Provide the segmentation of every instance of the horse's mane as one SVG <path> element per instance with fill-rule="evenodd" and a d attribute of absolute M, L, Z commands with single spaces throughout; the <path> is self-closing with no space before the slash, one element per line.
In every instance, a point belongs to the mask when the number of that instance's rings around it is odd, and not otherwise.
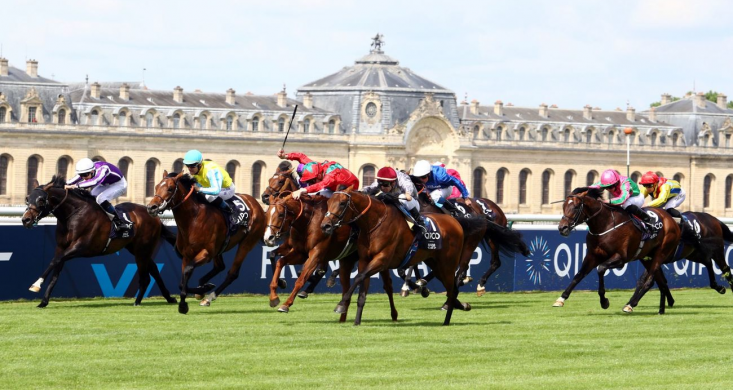
<path fill-rule="evenodd" d="M 189 190 L 192 186 L 196 184 L 197 182 L 196 178 L 188 174 L 185 174 L 180 177 L 179 182 L 184 186 L 186 190 Z M 168 177 L 175 177 L 179 175 L 178 173 L 173 172 L 168 175 Z"/>
<path fill-rule="evenodd" d="M 586 196 L 590 197 L 597 200 L 603 196 L 603 190 L 599 188 L 589 188 L 587 191 Z"/>
<path fill-rule="evenodd" d="M 64 187 L 66 183 L 65 177 L 61 175 L 54 175 L 49 183 L 46 184 L 46 187 L 50 185 L 52 187 Z"/>

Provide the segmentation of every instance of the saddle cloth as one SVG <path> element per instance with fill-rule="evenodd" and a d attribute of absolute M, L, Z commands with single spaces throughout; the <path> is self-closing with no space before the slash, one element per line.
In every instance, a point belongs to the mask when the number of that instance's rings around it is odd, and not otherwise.
<path fill-rule="evenodd" d="M 635 226 L 642 234 L 641 241 L 643 242 L 655 238 L 662 226 L 662 222 L 659 220 L 659 216 L 655 213 L 647 208 L 641 209 L 648 215 L 650 216 L 651 222 L 656 228 L 652 228 L 645 223 L 635 215 L 629 213 L 632 222 Z"/>
<path fill-rule="evenodd" d="M 472 201 L 479 205 L 480 208 L 483 213 L 489 220 L 493 222 L 495 219 L 495 215 L 493 211 L 486 202 L 480 199 L 475 199 Z"/>

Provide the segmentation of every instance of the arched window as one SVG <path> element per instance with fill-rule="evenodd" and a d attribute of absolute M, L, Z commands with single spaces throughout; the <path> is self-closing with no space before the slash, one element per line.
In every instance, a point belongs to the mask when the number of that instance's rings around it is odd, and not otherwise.
<path fill-rule="evenodd" d="M 370 185 L 375 181 L 376 175 L 375 171 L 375 167 L 370 165 L 367 165 L 363 167 L 362 176 L 362 181 L 363 185 Z"/>
<path fill-rule="evenodd" d="M 504 168 L 502 168 L 497 171 L 496 180 L 496 203 L 503 204 L 504 190 L 504 182 L 507 170 Z"/>
<path fill-rule="evenodd" d="M 549 204 L 550 184 L 551 173 L 549 170 L 545 170 L 542 175 L 542 205 Z"/>
<path fill-rule="evenodd" d="M 205 115 L 201 115 L 199 121 L 200 119 L 200 129 L 205 130 L 203 129 L 207 129 L 208 123 L 208 117 Z"/>
<path fill-rule="evenodd" d="M 329 129 L 329 133 L 334 133 L 335 127 L 335 120 L 331 119 L 328 123 Z"/>
<path fill-rule="evenodd" d="M 227 163 L 225 168 L 233 183 L 234 183 L 236 175 L 236 171 L 239 164 L 237 161 L 233 160 Z"/>
<path fill-rule="evenodd" d="M 500 125 L 496 130 L 496 141 L 499 142 L 503 139 L 502 138 L 503 129 Z"/>
<path fill-rule="evenodd" d="M 228 115 L 226 118 L 226 130 L 232 130 L 233 128 L 234 119 L 233 115 Z"/>
<path fill-rule="evenodd" d="M 703 207 L 705 208 L 709 208 L 710 206 L 710 195 L 713 178 L 712 174 L 707 174 L 704 179 L 703 198 Z"/>
<path fill-rule="evenodd" d="M 283 132 L 284 130 L 284 125 L 285 121 L 283 117 L 280 117 L 278 120 L 278 130 L 279 132 Z"/>
<path fill-rule="evenodd" d="M 0 123 L 5 123 L 6 121 L 7 109 L 4 107 L 0 107 Z"/>
<path fill-rule="evenodd" d="M 631 180 L 637 184 L 641 176 L 641 173 L 636 171 L 631 174 Z"/>
<path fill-rule="evenodd" d="M 569 142 L 570 140 L 570 129 L 565 129 L 564 134 L 564 142 Z"/>
<path fill-rule="evenodd" d="M 58 159 L 57 164 L 57 168 L 56 173 L 58 176 L 67 177 L 69 163 L 69 159 L 65 157 L 62 157 Z"/>
<path fill-rule="evenodd" d="M 175 160 L 172 167 L 172 171 L 177 173 L 181 173 L 183 170 L 184 169 L 183 164 L 183 160 L 179 158 L 180 159 Z"/>
<path fill-rule="evenodd" d="M 731 193 L 733 185 L 733 175 L 729 175 L 726 177 L 725 188 L 725 208 L 727 209 L 731 208 Z"/>
<path fill-rule="evenodd" d="M 62 109 L 61 108 L 58 112 L 58 121 L 57 119 L 58 124 L 65 124 L 66 122 L 66 110 Z"/>
<path fill-rule="evenodd" d="M 683 177 L 680 173 L 676 173 L 673 177 L 673 180 L 677 181 L 681 185 L 682 185 L 682 181 Z"/>
<path fill-rule="evenodd" d="M 519 140 L 522 141 L 525 139 L 525 135 L 526 131 L 525 127 L 520 127 L 519 132 Z"/>
<path fill-rule="evenodd" d="M 541 131 L 541 137 L 542 141 L 546 141 L 548 137 L 549 131 L 546 127 L 543 127 Z"/>
<path fill-rule="evenodd" d="M 651 136 L 651 142 L 650 140 L 651 146 L 656 146 L 657 138 L 657 134 L 655 131 Z"/>
<path fill-rule="evenodd" d="M 147 112 L 145 116 L 146 123 L 146 127 L 149 128 L 153 127 L 154 116 L 152 112 Z M 150 196 L 152 196 L 151 194 Z"/>
<path fill-rule="evenodd" d="M 37 107 L 29 107 L 28 110 L 28 122 L 31 123 L 37 123 L 36 114 Z"/>
<path fill-rule="evenodd" d="M 519 174 L 519 204 L 523 205 L 526 204 L 527 185 L 527 181 L 529 174 L 529 169 L 523 169 Z"/>
<path fill-rule="evenodd" d="M 592 170 L 588 172 L 586 178 L 586 186 L 590 186 L 595 183 L 597 176 L 598 178 L 598 174 L 596 171 Z"/>
<path fill-rule="evenodd" d="M 92 156 L 92 161 L 94 162 L 103 161 L 101 162 L 106 162 L 106 158 L 105 160 L 102 156 L 94 156 L 93 158 Z"/>
<path fill-rule="evenodd" d="M 124 177 L 127 179 L 128 175 L 129 165 L 130 160 L 126 158 L 121 158 L 118 163 L 118 167 Z M 123 196 L 127 196 L 127 187 L 124 192 L 120 195 Z M 129 180 L 128 182 L 128 187 L 129 185 Z"/>
<path fill-rule="evenodd" d="M 473 187 L 472 196 L 476 198 L 480 198 L 484 197 L 483 190 L 485 177 L 486 173 L 484 169 L 479 167 L 474 170 L 473 175 Z"/>
<path fill-rule="evenodd" d="M 258 197 L 261 192 L 261 175 L 262 171 L 263 163 L 259 162 L 255 162 L 252 167 L 252 194 Z"/>
<path fill-rule="evenodd" d="M 678 133 L 674 133 L 672 137 L 672 143 L 673 147 L 676 147 L 678 143 L 679 138 L 679 134 Z"/>
<path fill-rule="evenodd" d="M 27 162 L 27 194 L 30 194 L 31 191 L 38 186 L 38 182 L 37 177 L 39 165 L 39 159 L 35 156 L 30 156 Z"/>
<path fill-rule="evenodd" d="M 7 195 L 7 181 L 8 177 L 9 159 L 7 155 L 0 155 L 0 195 Z"/>
<path fill-rule="evenodd" d="M 156 182 L 155 181 L 156 161 L 151 159 L 146 162 L 145 169 L 145 197 L 151 197 L 155 194 L 154 190 Z"/>
<path fill-rule="evenodd" d="M 663 178 L 661 177 L 665 177 L 663 173 L 659 171 L 656 171 L 655 173 L 658 177 Z"/>
<path fill-rule="evenodd" d="M 180 128 L 180 125 L 181 117 L 179 113 L 175 113 L 173 117 L 173 128 L 176 129 Z"/>
<path fill-rule="evenodd" d="M 307 133 L 310 131 L 310 126 L 311 122 L 310 119 L 305 119 L 304 122 L 304 132 Z"/>
<path fill-rule="evenodd" d="M 99 111 L 95 109 L 91 113 L 90 122 L 91 122 L 90 124 L 95 126 L 98 125 L 99 125 Z"/>
<path fill-rule="evenodd" d="M 127 114 L 125 111 L 121 111 L 118 116 L 119 127 L 120 126 L 128 126 L 127 119 Z"/>
<path fill-rule="evenodd" d="M 259 131 L 259 117 L 255 116 L 252 120 L 252 131 L 255 132 Z"/>
<path fill-rule="evenodd" d="M 571 170 L 569 170 L 565 172 L 564 179 L 564 196 L 567 197 L 572 192 L 573 186 L 573 179 L 575 175 L 575 173 Z"/>

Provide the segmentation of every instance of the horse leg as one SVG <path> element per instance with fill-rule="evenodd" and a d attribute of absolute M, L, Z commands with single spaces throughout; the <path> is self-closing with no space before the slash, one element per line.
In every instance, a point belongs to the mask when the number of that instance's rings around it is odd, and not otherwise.
<path fill-rule="evenodd" d="M 718 266 L 722 273 L 722 275 L 726 280 L 733 291 L 733 275 L 731 275 L 731 270 L 725 261 L 725 256 L 724 247 L 719 247 L 721 248 L 716 248 L 713 252 L 713 259 Z"/>
<path fill-rule="evenodd" d="M 328 265 L 327 262 L 319 265 L 316 270 L 308 279 L 309 285 L 303 290 L 298 293 L 298 297 L 303 299 L 307 298 L 309 294 L 313 292 L 318 284 L 324 277 L 327 271 Z"/>
<path fill-rule="evenodd" d="M 404 277 L 404 282 L 400 293 L 401 297 L 405 297 L 409 296 L 411 288 L 410 287 L 410 283 L 412 279 L 412 276 L 414 272 L 414 266 L 409 266 L 405 272 Z"/>
<path fill-rule="evenodd" d="M 326 282 L 326 287 L 330 288 L 334 286 L 335 286 L 336 280 L 336 279 L 340 274 L 338 267 L 337 269 L 332 271 L 330 276 L 329 277 Z M 349 273 L 352 271 L 348 269 Z M 340 263 L 339 268 L 341 265 Z M 341 261 L 338 262 L 341 263 Z"/>
<path fill-rule="evenodd" d="M 277 293 L 277 289 L 280 283 L 278 282 L 281 280 L 280 276 L 282 272 L 283 267 L 288 264 L 295 264 L 302 260 L 304 256 L 298 252 L 292 251 L 287 254 L 283 256 L 277 261 L 276 260 L 272 278 L 270 285 L 270 295 L 269 299 L 270 303 L 270 307 L 275 307 L 279 305 L 280 301 Z"/>
<path fill-rule="evenodd" d="M 288 242 L 282 244 L 277 248 L 275 250 L 270 252 L 268 256 L 270 260 L 272 269 L 276 269 L 278 260 L 290 253 L 294 252 L 294 249 L 288 245 Z M 282 289 L 287 288 L 287 283 L 285 279 L 279 278 L 279 272 L 276 286 Z M 288 252 L 284 254 L 285 248 L 290 248 Z M 278 254 L 280 256 L 278 259 Z"/>
<path fill-rule="evenodd" d="M 152 258 L 149 259 L 150 265 L 148 266 L 149 272 L 153 279 L 158 285 L 162 295 L 166 300 L 168 304 L 177 303 L 177 300 L 171 296 L 169 291 L 165 285 L 163 280 L 157 267 L 157 265 Z"/>
<path fill-rule="evenodd" d="M 700 262 L 706 267 L 709 280 L 710 287 L 720 294 L 725 294 L 726 290 L 723 286 L 719 285 L 716 280 L 716 276 L 712 267 L 713 263 L 711 257 L 706 255 L 704 260 Z"/>
<path fill-rule="evenodd" d="M 214 284 L 208 283 L 212 278 L 221 272 L 226 268 L 224 263 L 223 256 L 219 255 L 214 258 L 213 265 L 212 269 L 207 273 L 199 279 L 197 290 L 198 289 L 204 290 L 204 293 L 213 289 L 216 287 Z M 197 299 L 203 299 L 203 293 L 195 295 Z"/>
<path fill-rule="evenodd" d="M 599 280 L 598 291 L 600 302 L 602 309 L 606 310 L 610 306 L 610 302 L 605 296 L 605 273 L 608 268 L 605 263 L 598 266 L 597 271 Z"/>
<path fill-rule="evenodd" d="M 344 313 L 357 286 L 360 286 L 364 280 L 370 277 L 379 270 L 383 268 L 385 255 L 381 253 L 368 262 L 364 259 L 359 259 L 359 266 L 360 270 L 354 279 L 353 284 L 343 296 L 342 299 L 334 310 L 337 313 Z"/>
<path fill-rule="evenodd" d="M 53 269 L 53 273 L 51 274 L 51 278 L 47 286 L 43 297 L 41 301 L 37 307 L 39 308 L 43 308 L 47 306 L 49 302 L 50 296 L 51 293 L 65 264 L 65 261 L 60 261 Z"/>
<path fill-rule="evenodd" d="M 590 273 L 592 269 L 598 265 L 598 262 L 596 258 L 587 254 L 582 263 L 580 271 L 574 276 L 571 282 L 561 295 L 561 297 L 557 299 L 553 305 L 553 307 L 563 307 L 565 300 L 569 298 L 569 296 L 576 286 L 581 281 Z"/>
<path fill-rule="evenodd" d="M 258 240 L 253 234 L 249 236 L 245 236 L 244 241 L 240 243 L 235 254 L 234 260 L 222 284 L 214 291 L 209 294 L 201 303 L 202 305 L 206 304 L 207 306 L 221 294 L 232 282 L 238 278 L 242 264 L 250 250 L 257 244 Z"/>
<path fill-rule="evenodd" d="M 366 278 L 359 284 L 359 292 L 357 302 L 357 311 L 354 323 L 355 326 L 359 326 L 361 324 L 361 320 L 363 312 L 370 283 L 370 278 Z"/>
<path fill-rule="evenodd" d="M 64 255 L 64 253 L 67 248 L 62 248 L 57 246 L 55 250 L 54 256 L 47 267 L 42 274 L 37 280 L 28 290 L 35 293 L 39 292 L 43 283 L 48 276 L 52 270 L 54 270 L 61 260 Z"/>
<path fill-rule="evenodd" d="M 383 280 L 383 288 L 388 297 L 389 303 L 390 303 L 391 317 L 393 321 L 397 321 L 398 315 L 394 302 L 393 295 L 393 286 L 391 274 L 388 270 L 384 270 L 386 271 L 379 272 Z"/>
<path fill-rule="evenodd" d="M 146 292 L 151 280 L 149 267 L 158 268 L 153 262 L 138 261 L 138 283 L 139 287 L 138 292 L 136 298 L 134 302 L 134 306 L 139 306 Z"/>
<path fill-rule="evenodd" d="M 485 285 L 489 277 L 501 266 L 501 262 L 498 247 L 491 241 L 489 241 L 489 244 L 491 251 L 490 267 L 486 272 L 481 278 L 477 287 L 477 296 L 481 296 L 485 294 Z"/>
<path fill-rule="evenodd" d="M 189 264 L 189 263 L 184 257 L 183 262 L 182 271 L 182 275 L 180 287 L 180 299 L 178 309 L 179 314 L 187 314 L 189 310 L 189 306 L 185 301 L 187 295 L 188 287 L 188 282 L 193 273 L 194 267 L 195 267 L 193 263 Z"/>
<path fill-rule="evenodd" d="M 56 248 L 55 255 L 46 271 L 31 288 L 32 292 L 34 287 L 38 286 L 39 291 L 45 277 L 52 269 L 51 280 L 44 293 L 44 295 L 41 301 L 37 307 L 42 308 L 48 305 L 51 293 L 57 281 L 64 264 L 68 260 L 77 256 L 83 243 L 77 240 L 74 244 L 64 249 Z"/>
<path fill-rule="evenodd" d="M 340 260 L 340 265 L 338 270 L 341 283 L 342 287 L 342 297 L 350 289 L 351 285 L 350 274 L 358 258 L 355 253 L 344 259 Z M 340 317 L 339 322 L 344 323 L 347 317 L 348 305 L 348 302 Z"/>
<path fill-rule="evenodd" d="M 296 295 L 304 285 L 307 277 L 312 273 L 319 264 L 323 256 L 322 254 L 326 249 L 326 245 L 318 244 L 316 248 L 312 249 L 308 254 L 308 258 L 304 264 L 300 274 L 297 279 L 290 295 L 284 304 L 279 307 L 277 311 L 285 313 L 289 312 L 289 308 L 293 305 Z"/>

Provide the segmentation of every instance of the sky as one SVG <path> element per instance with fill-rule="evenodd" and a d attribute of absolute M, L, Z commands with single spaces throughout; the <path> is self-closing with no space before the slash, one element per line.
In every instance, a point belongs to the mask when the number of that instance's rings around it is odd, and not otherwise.
<path fill-rule="evenodd" d="M 170 90 L 179 85 L 186 91 L 222 92 L 233 87 L 238 93 L 273 94 L 285 87 L 292 98 L 297 88 L 348 66 L 370 51 L 371 36 L 384 34 L 384 52 L 418 74 L 455 92 L 459 100 L 476 100 L 488 106 L 499 100 L 519 106 L 537 107 L 542 103 L 578 110 L 587 104 L 604 109 L 631 106 L 642 112 L 664 92 L 680 97 L 689 91 L 719 91 L 733 97 L 733 28 L 733 8 L 723 0 L 557 1 L 350 1 L 346 0 L 234 1 L 117 1 L 87 0 L 50 2 L 3 0 L 0 33 L 1 54 L 14 66 L 25 70 L 26 58 L 39 61 L 39 75 L 65 82 L 94 81 L 142 81 L 151 89 Z"/>

